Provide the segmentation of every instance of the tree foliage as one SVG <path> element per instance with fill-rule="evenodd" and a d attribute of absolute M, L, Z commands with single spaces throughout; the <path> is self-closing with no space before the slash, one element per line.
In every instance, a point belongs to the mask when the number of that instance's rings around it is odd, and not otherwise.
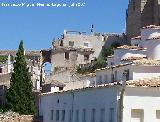
<path fill-rule="evenodd" d="M 0 55 L 0 62 L 6 62 L 7 60 L 7 56 Z"/>
<path fill-rule="evenodd" d="M 7 104 L 10 109 L 21 114 L 34 114 L 35 112 L 35 108 L 34 104 L 35 98 L 34 94 L 32 90 L 32 85 L 31 76 L 29 72 L 28 73 L 28 69 L 25 56 L 24 55 L 23 41 L 21 41 L 19 47 L 18 51 L 16 55 L 14 65 L 14 69 L 12 74 L 10 83 L 10 87 L 7 92 Z"/>

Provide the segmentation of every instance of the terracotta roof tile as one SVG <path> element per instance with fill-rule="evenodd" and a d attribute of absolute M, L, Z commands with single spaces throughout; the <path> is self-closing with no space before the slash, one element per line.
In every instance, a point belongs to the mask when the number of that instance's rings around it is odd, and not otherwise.
<path fill-rule="evenodd" d="M 146 40 L 159 40 L 160 38 L 160 36 L 155 37 L 149 38 Z"/>
<path fill-rule="evenodd" d="M 137 36 L 130 39 L 137 40 L 141 40 L 141 36 Z"/>
<path fill-rule="evenodd" d="M 126 85 L 131 86 L 139 86 L 152 87 L 160 87 L 160 77 L 156 77 L 158 78 L 147 79 L 141 80 L 132 80 L 126 81 Z"/>
<path fill-rule="evenodd" d="M 154 28 L 160 28 L 160 26 L 152 25 L 147 26 L 143 27 L 143 29 Z"/>
<path fill-rule="evenodd" d="M 124 45 L 116 48 L 119 49 L 131 49 L 144 50 L 144 48 L 136 46 L 132 46 Z"/>
<path fill-rule="evenodd" d="M 147 57 L 128 57 L 126 58 L 125 58 L 121 61 L 129 61 L 132 60 L 130 61 L 135 60 L 141 60 Z"/>

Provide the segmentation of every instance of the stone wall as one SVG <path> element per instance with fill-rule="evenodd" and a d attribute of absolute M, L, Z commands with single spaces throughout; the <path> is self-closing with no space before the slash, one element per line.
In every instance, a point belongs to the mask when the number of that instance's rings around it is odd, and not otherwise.
<path fill-rule="evenodd" d="M 40 117 L 36 117 L 32 115 L 21 115 L 17 113 L 10 111 L 9 112 L 1 113 L 0 116 L 0 122 L 42 122 L 42 118 Z"/>
<path fill-rule="evenodd" d="M 130 38 L 135 37 L 135 36 L 139 36 L 140 34 L 140 29 L 145 26 L 152 25 L 160 25 L 160 0 L 130 0 L 129 3 L 128 8 L 126 14 L 126 33 L 129 39 Z"/>

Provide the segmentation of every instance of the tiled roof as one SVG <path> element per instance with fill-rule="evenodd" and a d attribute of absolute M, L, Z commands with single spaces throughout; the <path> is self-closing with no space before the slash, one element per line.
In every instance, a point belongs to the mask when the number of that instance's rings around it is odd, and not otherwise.
<path fill-rule="evenodd" d="M 160 28 L 160 26 L 152 25 L 147 26 L 143 27 L 143 29 L 154 28 Z"/>
<path fill-rule="evenodd" d="M 142 65 L 147 66 L 145 65 L 150 66 L 160 66 L 160 61 L 154 60 L 149 60 L 144 58 L 139 60 L 135 60 L 133 61 L 132 59 L 132 62 L 129 62 L 121 64 L 111 66 L 103 68 L 97 69 L 95 70 L 98 71 L 99 71 L 107 69 L 116 68 L 125 66 L 130 65 Z"/>
<path fill-rule="evenodd" d="M 144 48 L 136 46 L 132 46 L 124 45 L 116 48 L 119 49 L 131 49 L 144 50 Z"/>
<path fill-rule="evenodd" d="M 108 69 L 120 67 L 129 65 L 133 64 L 133 62 L 130 62 L 126 63 L 115 65 L 103 68 L 97 69 L 95 70 L 98 71 Z"/>
<path fill-rule="evenodd" d="M 137 86 L 150 87 L 160 87 L 160 77 L 156 77 L 158 78 L 147 79 L 141 80 L 132 80 L 126 81 L 126 85 L 131 86 Z"/>
<path fill-rule="evenodd" d="M 147 57 L 128 57 L 121 60 L 124 61 L 128 61 L 137 60 L 141 60 Z"/>
<path fill-rule="evenodd" d="M 130 39 L 134 40 L 141 40 L 141 36 L 137 36 Z"/>
<path fill-rule="evenodd" d="M 125 82 L 126 84 L 126 86 L 131 87 L 160 87 L 160 77 L 156 77 L 158 78 L 147 79 L 141 80 L 130 80 Z M 86 87 L 72 90 L 62 91 L 60 91 L 53 93 L 48 92 L 50 93 L 44 93 L 40 94 L 43 96 L 44 95 L 50 95 L 62 93 L 66 92 L 81 91 L 90 89 L 103 88 L 115 87 L 122 86 L 122 83 L 118 82 L 115 82 L 111 83 L 103 84 L 99 85 Z"/>
<path fill-rule="evenodd" d="M 160 38 L 160 36 L 156 36 L 156 37 L 149 38 L 146 40 L 159 40 Z"/>
<path fill-rule="evenodd" d="M 142 59 L 144 60 L 137 60 L 133 61 L 134 64 L 141 65 L 153 65 L 158 66 L 156 65 L 160 66 L 160 61 L 156 60 Z"/>

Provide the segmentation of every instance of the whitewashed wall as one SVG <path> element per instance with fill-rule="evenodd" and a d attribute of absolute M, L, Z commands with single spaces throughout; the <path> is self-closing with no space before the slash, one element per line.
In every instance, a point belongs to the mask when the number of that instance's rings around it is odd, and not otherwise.
<path fill-rule="evenodd" d="M 111 83 L 112 82 L 111 77 L 112 72 L 114 75 L 114 81 L 119 81 L 124 80 L 123 71 L 124 73 L 124 71 L 129 69 L 129 79 L 132 80 L 133 78 L 133 69 L 132 71 L 133 66 L 131 65 L 125 65 L 127 66 L 123 66 L 115 68 L 111 69 L 113 68 L 97 71 L 96 72 L 96 81 L 98 85 L 100 81 L 99 80 L 100 78 L 98 77 L 102 77 L 102 83 Z M 117 72 L 117 75 L 114 74 Z M 107 75 L 107 80 L 106 78 Z"/>
<path fill-rule="evenodd" d="M 149 66 L 145 65 L 147 66 L 140 65 L 136 66 L 137 65 L 128 65 L 124 66 L 118 67 L 111 69 L 113 68 L 97 71 L 96 72 L 96 83 L 99 84 L 108 83 L 112 82 L 111 77 L 112 72 L 114 75 L 114 81 L 118 81 L 125 80 L 124 77 L 123 73 L 125 70 L 129 70 L 129 80 L 136 80 L 145 79 L 149 78 L 150 79 L 154 77 L 160 77 L 160 66 Z M 101 80 L 100 82 L 100 77 L 102 77 Z M 107 79 L 106 77 L 107 75 Z"/>
<path fill-rule="evenodd" d="M 150 79 L 154 77 L 160 77 L 160 66 L 134 66 L 136 67 L 132 68 L 133 76 L 133 80 L 142 79 L 150 78 L 148 79 Z"/>
<path fill-rule="evenodd" d="M 114 115 L 114 122 L 117 122 L 117 109 L 118 105 L 117 104 L 117 100 L 118 88 L 116 87 L 112 87 L 108 88 L 95 88 L 83 90 L 78 90 L 73 92 L 69 91 L 68 92 L 58 93 L 47 95 L 45 95 L 41 96 L 40 103 L 40 115 L 44 116 L 43 117 L 43 122 L 57 122 L 61 122 L 62 114 L 62 110 L 65 110 L 65 118 L 64 122 L 70 122 L 68 116 L 69 118 L 69 111 L 73 109 L 73 122 L 77 122 L 75 120 L 75 111 L 78 110 L 79 112 L 79 122 L 82 122 L 82 110 L 85 109 L 86 109 L 86 122 L 90 122 L 91 120 L 91 113 L 92 109 L 95 109 L 96 110 L 95 115 L 95 122 L 100 122 L 100 110 L 103 109 L 105 110 L 105 118 L 104 122 L 108 122 L 109 120 L 109 112 L 110 108 L 113 108 L 114 110 L 113 117 Z M 58 121 L 56 121 L 55 114 L 56 116 L 56 110 L 60 110 L 60 120 Z M 55 111 L 53 113 L 53 120 L 51 120 L 51 110 Z"/>
<path fill-rule="evenodd" d="M 158 88 L 144 88 L 140 87 L 138 88 L 127 88 L 125 92 L 124 101 L 124 103 L 123 122 L 132 122 L 131 119 L 131 109 L 142 109 L 144 112 L 144 120 L 140 122 L 159 122 L 160 120 L 156 119 L 156 110 L 160 110 L 160 89 Z"/>
<path fill-rule="evenodd" d="M 147 51 L 145 50 L 129 49 L 117 49 L 115 50 L 114 51 L 114 62 L 115 64 L 119 64 L 123 57 L 125 57 L 130 54 L 138 54 L 147 55 Z"/>
<path fill-rule="evenodd" d="M 141 32 L 141 40 L 145 40 L 152 37 L 160 36 L 160 28 L 149 28 L 145 29 L 142 29 Z"/>
<path fill-rule="evenodd" d="M 147 57 L 154 60 L 160 60 L 160 40 L 159 39 L 157 40 L 146 40 L 144 44 L 147 48 Z"/>
<path fill-rule="evenodd" d="M 131 39 L 131 45 L 134 46 L 139 45 L 137 46 L 142 46 L 141 43 L 141 39 Z"/>

